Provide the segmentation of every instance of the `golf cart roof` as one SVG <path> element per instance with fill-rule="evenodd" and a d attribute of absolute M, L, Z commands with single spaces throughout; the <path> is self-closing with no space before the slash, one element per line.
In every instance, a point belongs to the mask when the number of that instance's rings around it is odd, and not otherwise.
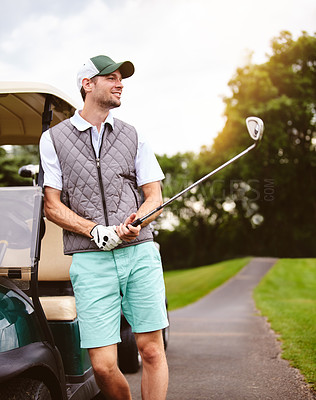
<path fill-rule="evenodd" d="M 43 83 L 25 82 L 8 82 L 0 81 L 0 145 L 15 145 L 38 144 L 42 131 L 42 118 L 46 97 L 50 95 L 52 104 L 51 109 L 53 112 L 53 118 L 51 126 L 53 126 L 74 114 L 77 105 L 68 96 L 52 86 Z"/>

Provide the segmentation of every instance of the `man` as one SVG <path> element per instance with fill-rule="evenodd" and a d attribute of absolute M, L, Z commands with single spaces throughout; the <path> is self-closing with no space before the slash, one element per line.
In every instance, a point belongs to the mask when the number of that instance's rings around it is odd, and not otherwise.
<path fill-rule="evenodd" d="M 97 56 L 90 59 L 78 72 L 77 82 L 84 101 L 83 109 L 75 113 L 73 117 L 44 132 L 40 144 L 41 159 L 44 171 L 44 182 L 45 190 L 44 201 L 46 217 L 64 229 L 64 252 L 73 256 L 70 274 L 75 295 L 82 347 L 88 349 L 97 382 L 102 392 L 111 399 L 131 399 L 130 389 L 124 376 L 117 367 L 117 344 L 120 340 L 120 315 L 121 305 L 125 316 L 132 327 L 143 363 L 142 388 L 142 399 L 165 399 L 168 382 L 168 369 L 164 349 L 161 330 L 168 326 L 165 305 L 165 293 L 160 256 L 154 244 L 149 224 L 157 215 L 135 228 L 131 224 L 134 220 L 144 215 L 162 203 L 160 181 L 164 176 L 153 153 L 133 127 L 113 117 L 110 110 L 120 106 L 123 86 L 122 79 L 132 76 L 135 68 L 131 62 L 116 63 L 107 56 Z M 144 200 L 142 204 L 137 187 L 142 189 Z"/>

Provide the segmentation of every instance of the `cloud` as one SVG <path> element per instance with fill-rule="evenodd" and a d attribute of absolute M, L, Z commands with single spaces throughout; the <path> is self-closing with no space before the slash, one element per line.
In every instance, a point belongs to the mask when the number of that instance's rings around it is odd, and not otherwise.
<path fill-rule="evenodd" d="M 149 138 L 155 151 L 159 153 L 166 152 L 170 154 L 189 150 L 198 151 L 201 145 L 210 143 L 224 123 L 222 116 L 224 108 L 221 95 L 229 93 L 227 83 L 238 66 L 243 64 L 250 50 L 254 52 L 254 62 L 265 62 L 265 53 L 269 51 L 269 41 L 283 29 L 287 29 L 297 35 L 303 28 L 310 32 L 316 18 L 313 0 L 301 0 L 299 7 L 294 0 L 268 0 L 260 3 L 249 0 L 223 0 L 219 2 L 211 0 L 99 0 L 68 2 L 59 0 L 49 3 L 38 0 L 18 1 L 13 0 L 4 4 L 2 25 L 0 29 L 0 71 L 2 80 L 17 80 L 40 81 L 54 85 L 78 101 L 80 97 L 77 90 L 75 77 L 77 69 L 87 58 L 99 54 L 109 54 L 115 61 L 131 60 L 135 65 L 136 71 L 133 77 L 124 81 L 125 86 L 122 106 L 115 112 L 116 116 L 132 124 Z"/>

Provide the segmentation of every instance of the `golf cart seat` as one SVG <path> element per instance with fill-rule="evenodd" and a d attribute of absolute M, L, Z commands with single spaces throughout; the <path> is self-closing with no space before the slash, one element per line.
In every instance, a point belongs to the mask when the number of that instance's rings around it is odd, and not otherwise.
<path fill-rule="evenodd" d="M 77 316 L 75 304 L 75 300 L 72 289 L 69 274 L 69 270 L 71 263 L 71 257 L 63 255 L 63 248 L 62 229 L 52 222 L 45 219 L 45 224 L 46 228 L 41 247 L 41 256 L 39 264 L 39 275 L 38 275 L 40 299 L 43 308 L 48 321 L 73 321 Z"/>

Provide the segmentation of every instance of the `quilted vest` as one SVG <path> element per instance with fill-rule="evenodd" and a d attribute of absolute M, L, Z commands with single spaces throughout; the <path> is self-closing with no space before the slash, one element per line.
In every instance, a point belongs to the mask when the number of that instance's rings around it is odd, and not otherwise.
<path fill-rule="evenodd" d="M 131 126 L 117 119 L 114 119 L 114 129 L 107 123 L 103 138 L 103 142 L 100 149 L 99 159 L 97 159 L 92 145 L 90 129 L 81 132 L 72 125 L 69 118 L 50 129 L 50 134 L 59 160 L 62 173 L 63 185 L 61 200 L 65 205 L 81 217 L 103 225 L 120 225 L 131 213 L 136 212 L 141 204 L 141 199 L 137 190 L 135 164 L 138 140 L 136 130 Z M 63 232 L 65 254 L 90 251 L 102 251 L 87 237 L 65 230 Z M 151 228 L 147 226 L 140 230 L 139 236 L 133 242 L 123 242 L 118 248 L 153 240 Z"/>

